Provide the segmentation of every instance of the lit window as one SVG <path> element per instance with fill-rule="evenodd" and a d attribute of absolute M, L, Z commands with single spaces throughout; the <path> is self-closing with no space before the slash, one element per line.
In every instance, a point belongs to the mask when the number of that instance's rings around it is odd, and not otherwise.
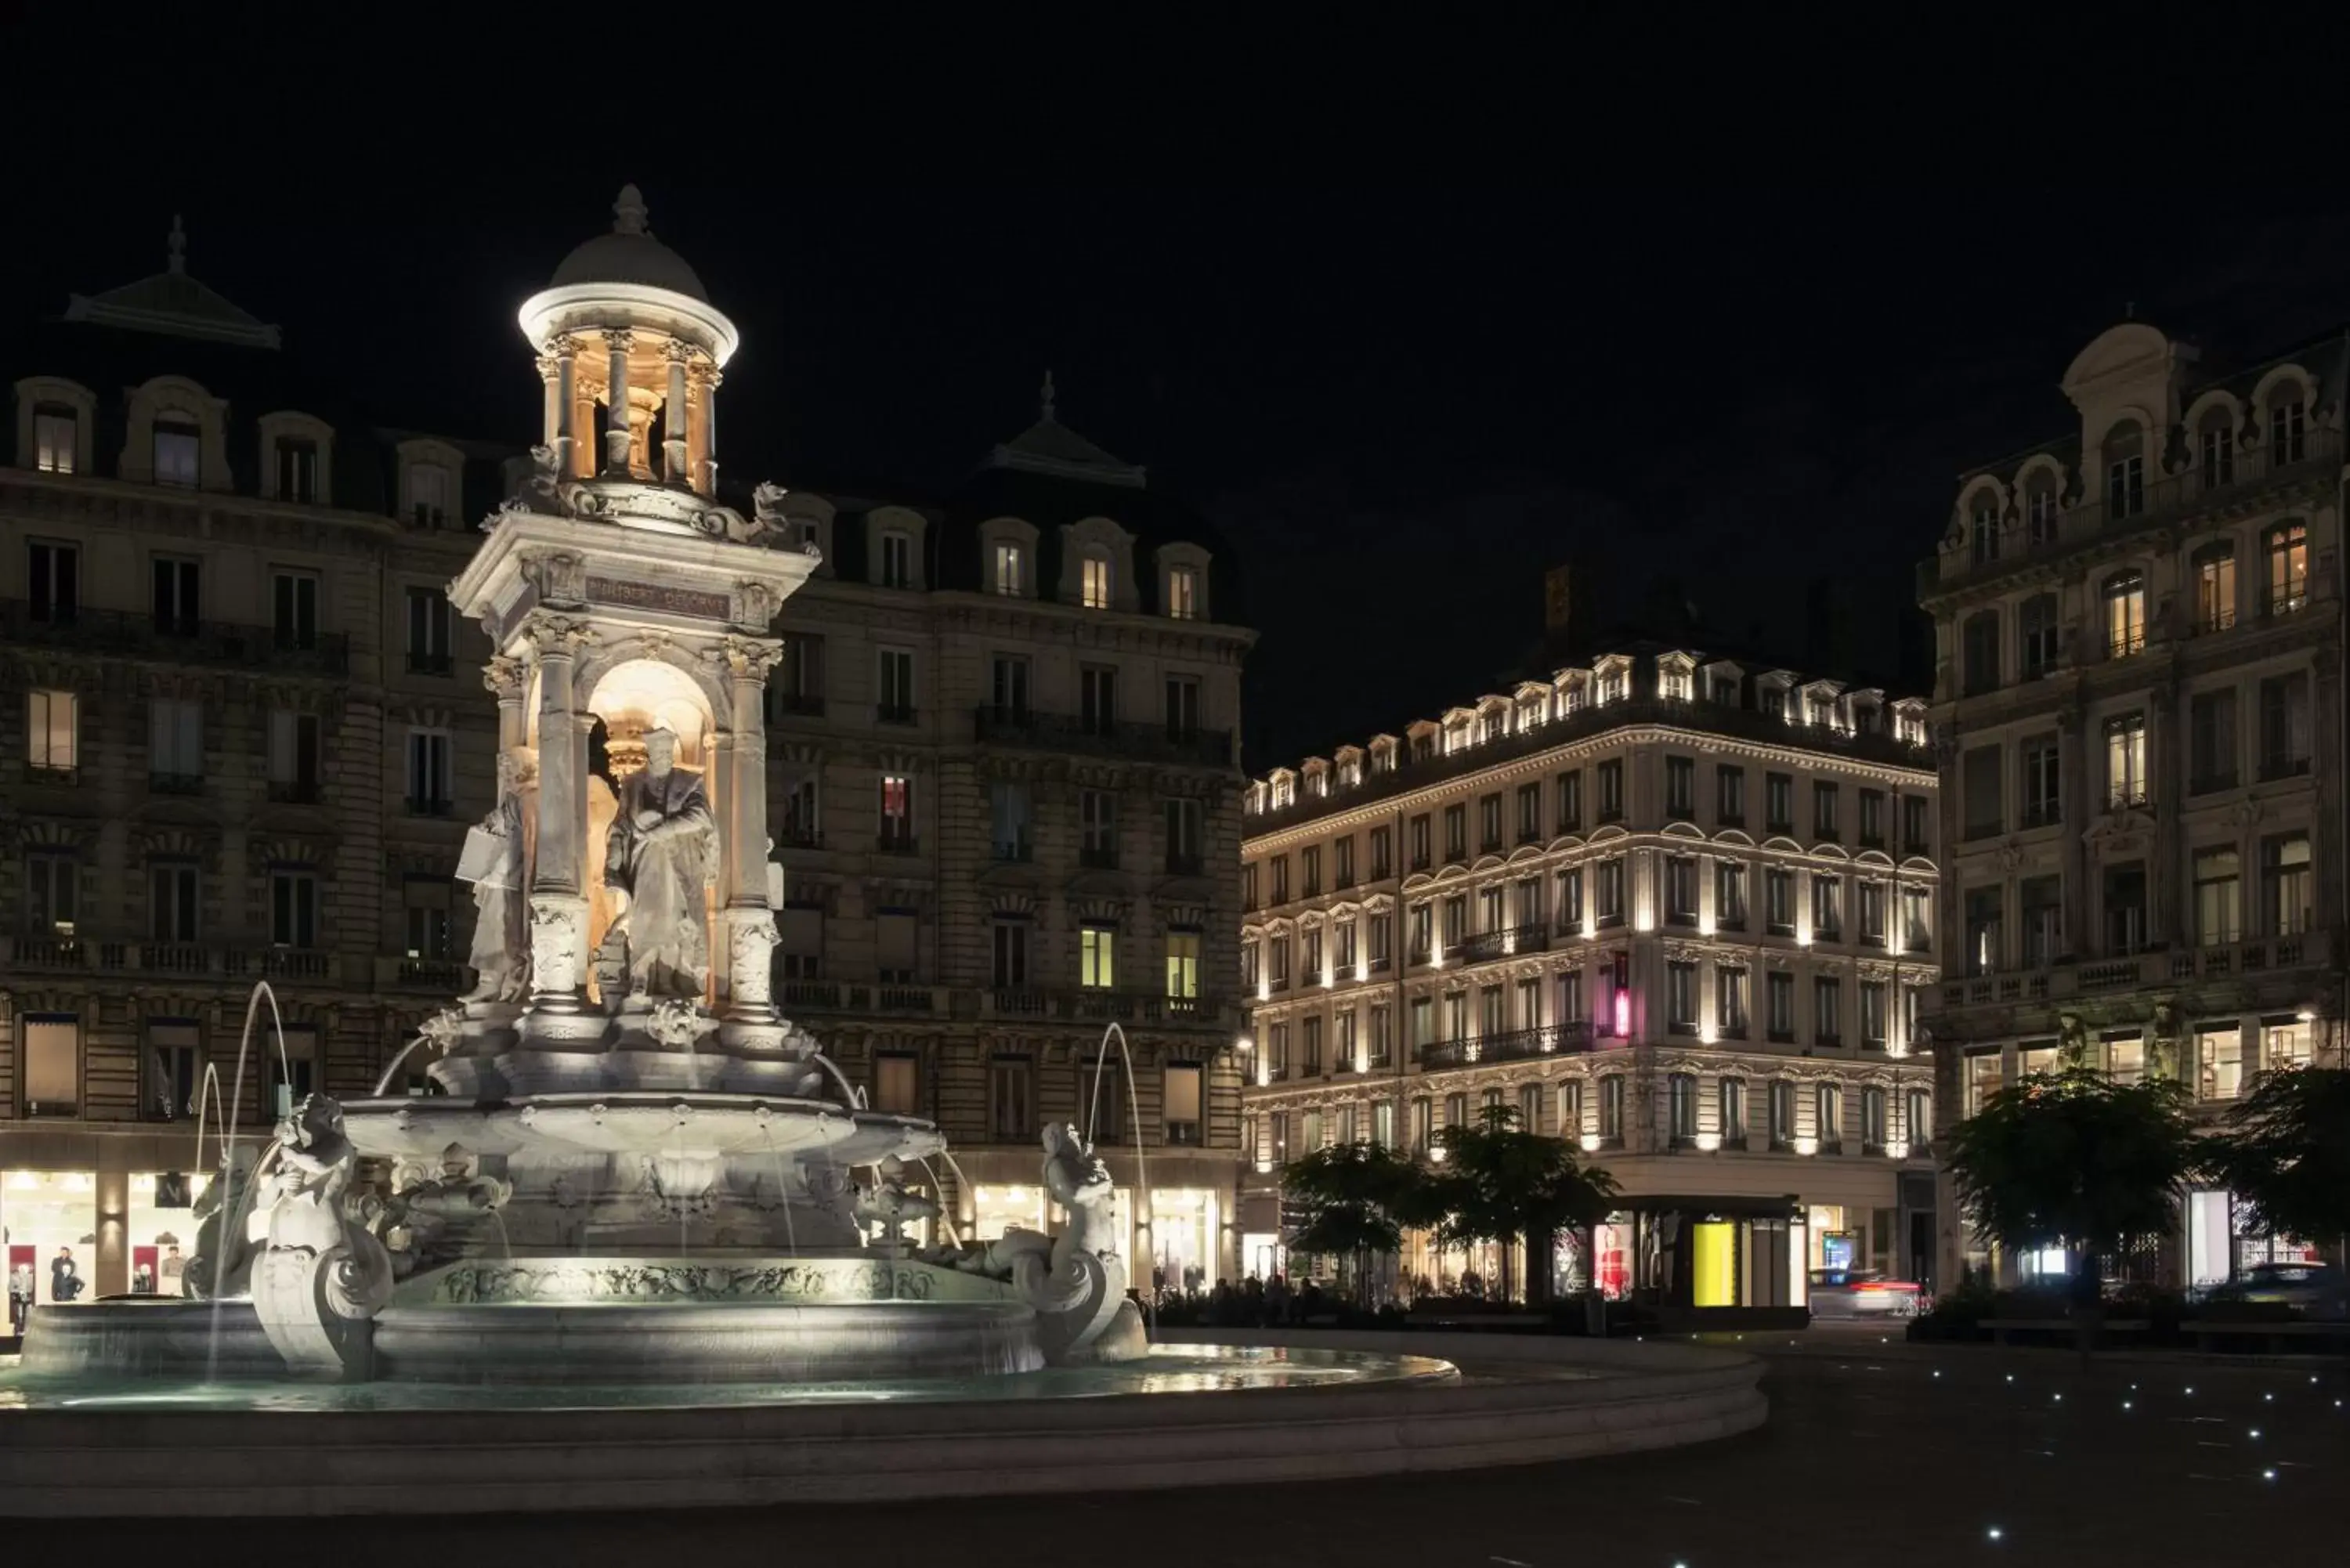
<path fill-rule="evenodd" d="M 2146 726 L 2143 713 L 2133 713 L 2108 721 L 2106 727 L 2107 748 L 2108 807 L 2142 806 L 2147 802 Z"/>
<path fill-rule="evenodd" d="M 36 470 L 46 472 L 70 474 L 76 471 L 78 421 L 75 414 L 68 410 L 46 407 L 36 410 L 34 418 L 34 441 Z"/>
<path fill-rule="evenodd" d="M 1022 547 L 1016 543 L 998 542 L 993 548 L 993 591 L 1002 596 L 1019 597 L 1024 593 L 1024 561 Z"/>
<path fill-rule="evenodd" d="M 1089 989 L 1108 989 L 1115 984 L 1115 959 L 1116 931 L 1114 927 L 1097 924 L 1087 924 L 1080 930 L 1080 985 Z"/>
<path fill-rule="evenodd" d="M 1082 561 L 1082 587 L 1081 603 L 1087 608 L 1106 609 L 1110 607 L 1112 593 L 1111 565 L 1106 557 L 1089 555 Z"/>
<path fill-rule="evenodd" d="M 27 722 L 28 766 L 38 771 L 70 773 L 78 766 L 78 697 L 74 692 L 56 690 L 34 690 L 27 694 Z"/>
<path fill-rule="evenodd" d="M 2307 602 L 2308 586 L 2307 533 L 2304 524 L 2296 522 L 2279 525 L 2268 534 L 2267 571 L 2267 604 L 2271 614 L 2281 614 L 2303 608 Z"/>
<path fill-rule="evenodd" d="M 1168 614 L 1174 618 L 1196 618 L 1199 613 L 1197 604 L 1197 574 L 1194 568 L 1188 566 L 1175 566 L 1170 570 Z"/>
<path fill-rule="evenodd" d="M 158 421 L 152 430 L 153 476 L 156 483 L 193 487 L 199 483 L 201 432 L 196 425 L 178 421 Z"/>
<path fill-rule="evenodd" d="M 1193 1000 L 1199 996 L 1199 968 L 1201 953 L 1201 935 L 1194 931 L 1170 931 L 1167 940 L 1166 969 L 1167 996 L 1180 1000 Z"/>
<path fill-rule="evenodd" d="M 2146 581 L 2144 573 L 2133 570 L 2116 574 L 2107 579 L 2104 590 L 2106 632 L 2107 656 L 2114 659 L 2142 651 L 2146 642 Z"/>
<path fill-rule="evenodd" d="M 2203 631 L 2220 631 L 2234 626 L 2236 616 L 2236 575 L 2232 546 L 2222 540 L 2198 552 L 2195 558 L 2197 625 Z"/>
<path fill-rule="evenodd" d="M 880 781 L 880 839 L 885 847 L 910 847 L 913 841 L 913 825 L 910 776 L 900 774 L 884 774 Z"/>

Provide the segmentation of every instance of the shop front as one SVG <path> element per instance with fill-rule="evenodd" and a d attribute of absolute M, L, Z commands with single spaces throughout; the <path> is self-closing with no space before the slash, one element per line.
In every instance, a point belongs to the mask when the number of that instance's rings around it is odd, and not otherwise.
<path fill-rule="evenodd" d="M 1722 1329 L 1799 1328 L 1806 1325 L 1813 1211 L 1791 1196 L 1780 1198 L 1659 1196 L 1635 1197 L 1595 1230 L 1590 1275 L 1604 1296 L 1654 1313 L 1659 1327 L 1669 1332 Z"/>

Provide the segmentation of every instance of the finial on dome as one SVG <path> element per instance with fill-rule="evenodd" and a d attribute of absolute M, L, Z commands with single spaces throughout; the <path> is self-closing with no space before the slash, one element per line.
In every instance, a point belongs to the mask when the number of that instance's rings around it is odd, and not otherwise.
<path fill-rule="evenodd" d="M 647 233 L 648 208 L 639 189 L 634 183 L 623 185 L 613 208 L 616 216 L 615 232 L 625 234 L 643 234 Z"/>
<path fill-rule="evenodd" d="M 172 275 L 183 274 L 186 240 L 182 216 L 175 213 L 167 243 L 168 270 Z"/>
<path fill-rule="evenodd" d="M 1041 402 L 1042 419 L 1045 421 L 1054 421 L 1055 418 L 1055 389 L 1052 371 L 1048 368 L 1045 372 L 1040 399 Z"/>

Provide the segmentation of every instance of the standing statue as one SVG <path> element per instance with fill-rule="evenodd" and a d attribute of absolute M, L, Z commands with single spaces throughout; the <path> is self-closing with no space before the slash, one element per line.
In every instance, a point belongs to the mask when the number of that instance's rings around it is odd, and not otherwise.
<path fill-rule="evenodd" d="M 463 1000 L 470 1002 L 518 1002 L 527 994 L 530 981 L 522 757 L 514 751 L 502 751 L 497 758 L 498 804 L 469 834 L 457 877 L 472 882 L 477 914 L 469 961 L 477 972 L 477 985 Z"/>
<path fill-rule="evenodd" d="M 717 879 L 719 835 L 699 775 L 674 769 L 677 736 L 664 727 L 645 734 L 646 767 L 625 781 L 606 846 L 605 878 L 619 909 L 612 927 L 625 937 L 629 997 L 702 996 L 707 987 L 709 962 L 704 922 L 707 890 Z"/>
<path fill-rule="evenodd" d="M 271 1173 L 265 1207 L 257 1206 L 247 1220 L 247 1239 L 262 1248 L 251 1277 L 255 1311 L 265 1335 L 296 1376 L 364 1379 L 371 1371 L 371 1320 L 390 1296 L 392 1263 L 381 1242 L 346 1212 L 345 1199 L 355 1175 L 358 1156 L 344 1131 L 344 1114 L 335 1100 L 316 1093 L 307 1096 L 277 1125 L 277 1168 Z"/>

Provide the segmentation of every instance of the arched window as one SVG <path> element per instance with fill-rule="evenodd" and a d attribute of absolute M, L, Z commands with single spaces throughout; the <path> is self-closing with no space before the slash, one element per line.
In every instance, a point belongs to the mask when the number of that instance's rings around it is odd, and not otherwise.
<path fill-rule="evenodd" d="M 2106 618 L 2107 658 L 2124 657 L 2142 650 L 2146 641 L 2146 580 L 2143 571 L 2127 570 L 2113 574 L 2106 581 L 2103 593 Z"/>
<path fill-rule="evenodd" d="M 1981 565 L 1997 560 L 1999 553 L 1999 511 L 1995 493 L 1987 488 L 1978 493 L 1971 510 L 1970 534 L 1972 563 Z"/>
<path fill-rule="evenodd" d="M 2266 535 L 2266 602 L 2268 614 L 2280 615 L 2300 610 L 2307 604 L 2307 540 L 2305 524 L 2291 520 L 2271 528 Z"/>
<path fill-rule="evenodd" d="M 2235 454 L 2234 416 L 2230 410 L 2223 406 L 2207 410 L 2199 422 L 2198 433 L 2199 467 L 2204 487 L 2210 490 L 2232 483 Z"/>
<path fill-rule="evenodd" d="M 2000 618 L 1997 609 L 1984 609 L 1969 618 L 1962 628 L 1962 694 L 1971 696 L 1997 690 L 2000 683 Z"/>
<path fill-rule="evenodd" d="M 2145 510 L 2145 434 L 2136 421 L 2123 421 L 2106 436 L 2103 451 L 2106 466 L 2106 493 L 2107 515 L 2117 519 L 2137 515 Z"/>
<path fill-rule="evenodd" d="M 2053 543 L 2056 537 L 2058 504 L 2057 483 L 2052 474 L 2043 472 L 2034 475 L 2026 484 L 2024 503 L 2029 540 L 2034 547 Z"/>
<path fill-rule="evenodd" d="M 2042 594 L 2025 601 L 2019 613 L 2022 675 L 2027 680 L 2043 676 L 2054 667 L 2059 649 L 2058 601 L 2054 594 Z"/>
<path fill-rule="evenodd" d="M 2269 406 L 2269 443 L 2272 467 L 2302 462 L 2306 454 L 2305 432 L 2306 412 L 2303 393 L 2297 386 L 2281 388 L 2272 395 Z"/>
<path fill-rule="evenodd" d="M 2233 541 L 2220 539 L 2207 544 L 2197 550 L 2192 557 L 2196 596 L 2196 626 L 2200 632 L 2215 632 L 2234 626 L 2238 608 Z"/>

